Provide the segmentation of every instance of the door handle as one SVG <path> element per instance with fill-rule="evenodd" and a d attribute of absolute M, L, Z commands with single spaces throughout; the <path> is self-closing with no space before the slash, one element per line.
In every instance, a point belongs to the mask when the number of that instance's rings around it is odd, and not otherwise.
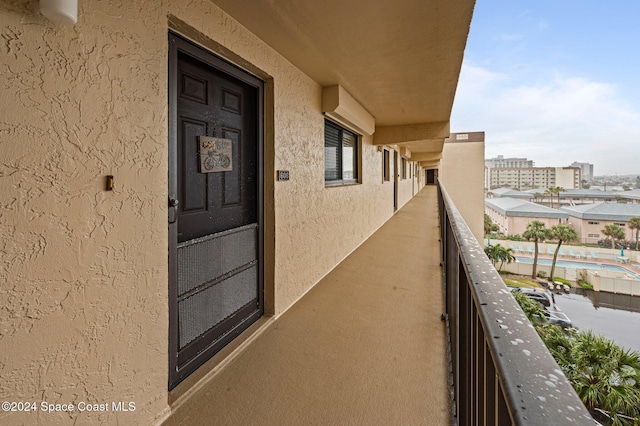
<path fill-rule="evenodd" d="M 175 198 L 169 198 L 169 202 L 168 204 L 169 208 L 168 215 L 168 221 L 169 223 L 173 223 L 176 221 L 177 217 L 177 209 L 179 204 L 179 200 Z"/>

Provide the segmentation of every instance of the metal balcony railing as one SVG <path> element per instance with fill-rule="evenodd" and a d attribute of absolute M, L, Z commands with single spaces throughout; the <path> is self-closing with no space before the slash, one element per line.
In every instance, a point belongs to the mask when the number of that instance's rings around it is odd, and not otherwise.
<path fill-rule="evenodd" d="M 591 425 L 598 424 L 591 416 L 494 268 L 443 187 L 439 184 L 438 195 L 445 289 L 446 314 L 449 333 L 452 409 L 453 423 L 459 425 Z"/>

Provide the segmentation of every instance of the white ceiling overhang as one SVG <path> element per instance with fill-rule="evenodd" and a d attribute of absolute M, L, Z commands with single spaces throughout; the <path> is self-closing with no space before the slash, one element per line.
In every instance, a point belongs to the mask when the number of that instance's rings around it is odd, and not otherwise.
<path fill-rule="evenodd" d="M 376 144 L 385 144 L 377 136 L 378 132 L 386 133 L 382 139 L 391 138 L 386 129 L 405 125 L 408 133 L 412 126 L 423 127 L 426 136 L 407 137 L 396 144 L 403 144 L 415 153 L 433 149 L 433 141 L 446 138 L 448 134 L 448 126 L 472 15 L 475 0 L 407 0 L 363 2 L 359 0 L 259 0 L 248 2 L 233 0 L 211 0 L 323 87 L 340 86 L 375 119 Z M 436 137 L 430 137 L 437 127 L 441 130 Z"/>

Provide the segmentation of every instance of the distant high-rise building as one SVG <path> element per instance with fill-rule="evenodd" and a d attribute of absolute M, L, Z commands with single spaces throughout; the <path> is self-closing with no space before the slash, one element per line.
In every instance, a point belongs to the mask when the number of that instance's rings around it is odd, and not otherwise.
<path fill-rule="evenodd" d="M 593 164 L 580 162 L 574 162 L 569 166 L 572 167 L 577 167 L 581 169 L 582 177 L 583 180 L 590 181 L 592 180 L 594 176 L 593 171 Z"/>
<path fill-rule="evenodd" d="M 485 167 L 490 169 L 497 168 L 529 168 L 534 167 L 534 162 L 525 158 L 506 158 L 505 159 L 503 155 L 499 155 L 495 158 L 489 159 L 485 159 Z"/>

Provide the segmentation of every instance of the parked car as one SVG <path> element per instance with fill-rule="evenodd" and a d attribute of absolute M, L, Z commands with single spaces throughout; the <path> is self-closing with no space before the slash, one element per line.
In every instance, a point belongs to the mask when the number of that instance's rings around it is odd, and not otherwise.
<path fill-rule="evenodd" d="M 572 323 L 565 313 L 556 309 L 544 309 L 543 312 L 549 324 L 558 325 L 564 329 L 569 328 L 573 328 Z"/>
<path fill-rule="evenodd" d="M 516 293 L 521 293 L 525 295 L 531 299 L 539 303 L 544 307 L 550 307 L 553 301 L 553 297 L 551 293 L 547 291 L 534 289 L 530 288 L 514 287 L 510 287 L 511 292 Z"/>

